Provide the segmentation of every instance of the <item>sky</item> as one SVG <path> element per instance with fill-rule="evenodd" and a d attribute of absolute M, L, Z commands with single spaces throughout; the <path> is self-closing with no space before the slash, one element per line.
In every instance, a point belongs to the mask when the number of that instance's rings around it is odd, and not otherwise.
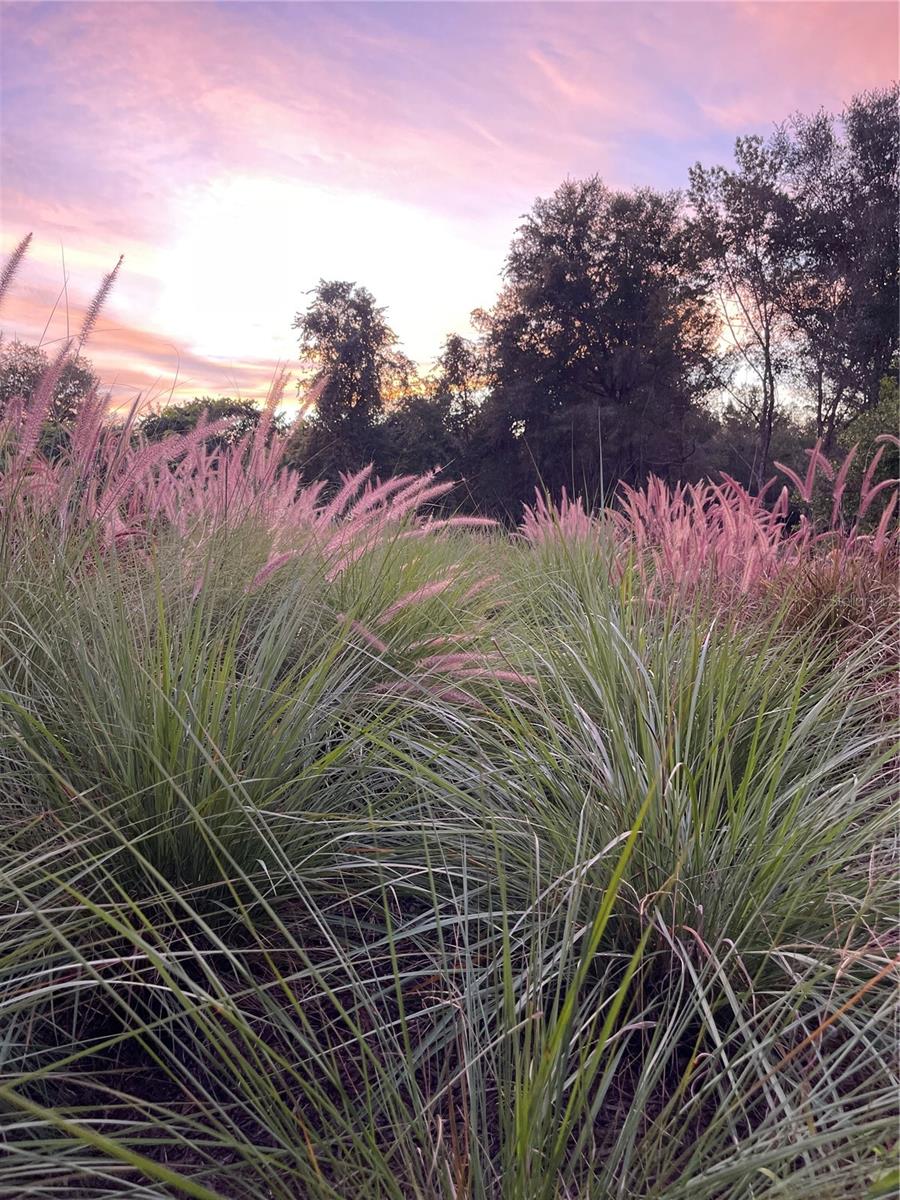
<path fill-rule="evenodd" d="M 736 134 L 768 131 L 794 111 L 838 110 L 856 93 L 898 78 L 898 6 L 892 2 L 758 2 L 408 3 L 33 2 L 0 2 L 0 250 L 4 256 L 31 230 L 33 245 L 0 318 L 4 336 L 54 344 L 71 330 L 104 275 L 124 255 L 121 275 L 86 351 L 119 404 L 140 391 L 152 404 L 199 394 L 264 395 L 278 363 L 296 364 L 294 320 L 319 278 L 353 279 L 375 293 L 408 354 L 427 367 L 449 331 L 470 332 L 470 311 L 493 303 L 510 240 L 523 213 L 566 178 L 600 174 L 611 187 L 683 187 L 692 162 L 728 162 Z"/>

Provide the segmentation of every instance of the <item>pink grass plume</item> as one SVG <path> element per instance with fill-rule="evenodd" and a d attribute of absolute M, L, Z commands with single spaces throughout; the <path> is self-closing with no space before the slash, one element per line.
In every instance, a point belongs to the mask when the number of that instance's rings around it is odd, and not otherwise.
<path fill-rule="evenodd" d="M 388 647 L 386 643 L 370 630 L 361 622 L 355 619 L 349 619 L 345 614 L 339 613 L 336 618 L 340 622 L 347 622 L 348 628 L 352 631 L 379 654 L 383 655 L 387 653 Z"/>
<path fill-rule="evenodd" d="M 426 584 L 408 593 L 397 600 L 380 615 L 377 623 L 381 626 L 388 624 L 393 618 L 406 609 L 416 604 L 424 602 L 441 594 L 456 581 L 453 575 L 442 579 Z"/>
<path fill-rule="evenodd" d="M 249 593 L 257 590 L 263 586 L 272 575 L 287 563 L 297 556 L 295 551 L 287 551 L 271 556 L 264 566 L 259 570 L 245 590 Z"/>

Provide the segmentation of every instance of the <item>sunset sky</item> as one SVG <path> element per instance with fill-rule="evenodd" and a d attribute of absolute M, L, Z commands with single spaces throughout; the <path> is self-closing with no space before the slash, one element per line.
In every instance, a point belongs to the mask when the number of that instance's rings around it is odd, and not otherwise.
<path fill-rule="evenodd" d="M 52 312 L 66 279 L 69 323 L 120 254 L 125 254 L 122 275 L 88 351 L 120 402 L 139 388 L 149 395 L 263 394 L 277 360 L 296 358 L 292 318 L 319 277 L 353 279 L 373 290 L 410 355 L 427 364 L 449 330 L 468 331 L 470 310 L 493 302 L 506 249 L 521 214 L 566 177 L 600 173 L 612 186 L 683 186 L 691 162 L 728 162 L 735 134 L 763 132 L 795 110 L 839 109 L 854 93 L 897 78 L 898 8 L 894 3 L 755 3 L 5 3 L 0 6 L 2 252 L 33 229 L 33 249 L 0 322 L 7 336 L 51 340 L 66 332 L 66 296 Z"/>

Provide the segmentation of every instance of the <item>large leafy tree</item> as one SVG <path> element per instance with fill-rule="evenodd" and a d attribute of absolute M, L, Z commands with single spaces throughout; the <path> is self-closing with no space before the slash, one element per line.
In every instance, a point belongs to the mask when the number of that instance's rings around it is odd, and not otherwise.
<path fill-rule="evenodd" d="M 387 323 L 385 313 L 368 290 L 352 282 L 321 280 L 313 291 L 310 306 L 296 316 L 292 326 L 299 331 L 299 353 L 309 368 L 300 382 L 301 389 L 313 388 L 316 398 L 314 413 L 299 427 L 291 455 L 316 475 L 332 478 L 383 458 L 383 433 L 381 421 L 387 399 L 402 394 L 412 363 L 398 350 L 396 335 Z"/>
<path fill-rule="evenodd" d="M 900 256 L 900 202 L 898 94 L 897 86 L 857 96 L 838 119 L 826 112 L 792 118 L 767 139 L 756 136 L 737 139 L 733 167 L 692 168 L 690 194 L 695 236 L 715 289 L 733 368 L 732 394 L 739 409 L 755 422 L 757 430 L 751 477 L 758 485 L 771 468 L 773 430 L 780 410 L 801 401 L 809 402 L 816 434 L 830 451 L 844 429 L 879 404 L 879 389 L 898 346 L 898 260 Z"/>
<path fill-rule="evenodd" d="M 456 333 L 452 333 L 446 338 L 437 361 L 433 384 L 433 391 L 436 398 L 447 406 L 447 424 L 462 449 L 469 445 L 474 433 L 478 411 L 484 397 L 485 375 L 484 355 L 479 344 Z"/>
<path fill-rule="evenodd" d="M 568 484 L 590 493 L 618 479 L 637 481 L 651 471 L 680 474 L 691 452 L 691 417 L 698 400 L 712 384 L 714 322 L 691 242 L 681 223 L 679 196 L 644 189 L 628 194 L 609 191 L 598 178 L 566 182 L 548 199 L 538 201 L 518 231 L 505 264 L 505 284 L 494 310 L 482 315 L 493 392 L 481 411 L 482 483 L 498 503 L 511 507 L 539 480 L 554 490 Z"/>
<path fill-rule="evenodd" d="M 756 425 L 756 438 L 750 473 L 751 485 L 759 486 L 765 478 L 771 458 L 772 437 L 786 379 L 794 362 L 790 336 L 791 325 L 782 302 L 791 272 L 789 252 L 792 209 L 783 190 L 784 148 L 753 135 L 736 139 L 734 167 L 696 165 L 691 169 L 689 195 L 694 213 L 693 230 L 695 241 L 708 271 L 719 309 L 727 358 L 738 380 L 732 393 Z"/>
<path fill-rule="evenodd" d="M 437 467 L 452 467 L 455 473 L 459 473 L 459 444 L 453 428 L 449 404 L 445 395 L 420 390 L 400 398 L 391 408 L 382 425 L 381 464 L 391 473 L 422 473 Z"/>
<path fill-rule="evenodd" d="M 830 449 L 842 431 L 879 404 L 880 389 L 898 347 L 900 236 L 900 126 L 897 86 L 856 96 L 839 119 L 822 111 L 811 117 L 796 116 L 772 138 L 783 162 L 783 185 L 789 217 L 783 249 L 788 267 L 782 301 L 795 330 L 802 377 L 812 402 L 817 434 Z"/>
<path fill-rule="evenodd" d="M 475 445 L 477 416 L 484 393 L 484 373 L 481 350 L 478 344 L 455 333 L 447 336 L 432 372 L 426 377 L 410 377 L 408 387 L 388 405 L 381 429 L 383 464 L 387 470 L 421 473 L 437 467 L 448 467 L 456 477 L 468 478 Z M 460 502 L 460 493 L 454 493 L 455 502 Z"/>
<path fill-rule="evenodd" d="M 39 382 L 49 370 L 51 363 L 50 357 L 42 347 L 13 340 L 0 346 L 0 416 L 12 400 L 19 397 L 27 401 L 31 398 Z M 64 427 L 73 421 L 83 400 L 98 388 L 99 380 L 88 360 L 81 356 L 70 356 L 64 362 L 54 385 L 47 415 L 48 424 Z"/>

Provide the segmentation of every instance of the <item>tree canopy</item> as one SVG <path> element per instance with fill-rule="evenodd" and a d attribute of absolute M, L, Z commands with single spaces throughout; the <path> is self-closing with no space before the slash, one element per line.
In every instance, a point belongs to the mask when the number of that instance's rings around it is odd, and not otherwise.
<path fill-rule="evenodd" d="M 596 494 L 604 478 L 636 481 L 652 470 L 662 473 L 681 471 L 691 454 L 692 424 L 715 380 L 714 317 L 691 237 L 682 220 L 680 196 L 641 189 L 632 193 L 612 192 L 594 178 L 564 183 L 548 200 L 539 200 L 520 227 L 506 261 L 503 289 L 495 307 L 482 318 L 492 391 L 484 407 L 483 435 L 487 454 L 516 459 L 519 479 L 511 480 L 516 492 L 533 480 L 556 490 L 565 483 Z"/>
<path fill-rule="evenodd" d="M 11 400 L 20 397 L 26 400 L 30 399 L 39 380 L 46 374 L 52 360 L 43 347 L 13 340 L 0 346 L 0 415 L 5 412 Z M 47 422 L 63 427 L 73 420 L 82 401 L 99 387 L 99 379 L 88 360 L 80 355 L 66 358 L 53 388 Z"/>
<path fill-rule="evenodd" d="M 385 309 L 378 307 L 371 292 L 353 282 L 320 280 L 305 311 L 296 315 L 293 326 L 299 333 L 299 353 L 308 368 L 300 382 L 301 389 L 312 385 L 317 393 L 315 410 L 296 443 L 296 453 L 313 473 L 334 479 L 340 471 L 351 471 L 382 457 L 380 423 L 387 397 L 401 395 L 413 367 L 409 359 L 398 350 L 396 336 L 385 320 Z"/>
<path fill-rule="evenodd" d="M 68 430 L 75 418 L 82 403 L 98 389 L 100 381 L 89 361 L 79 354 L 66 356 L 62 362 L 51 393 L 49 406 L 41 437 L 41 445 L 46 455 L 53 456 L 65 442 Z M 0 343 L 0 418 L 7 412 L 10 403 L 18 399 L 30 401 L 40 380 L 48 378 L 53 359 L 43 347 L 13 340 L 7 343 Z"/>

